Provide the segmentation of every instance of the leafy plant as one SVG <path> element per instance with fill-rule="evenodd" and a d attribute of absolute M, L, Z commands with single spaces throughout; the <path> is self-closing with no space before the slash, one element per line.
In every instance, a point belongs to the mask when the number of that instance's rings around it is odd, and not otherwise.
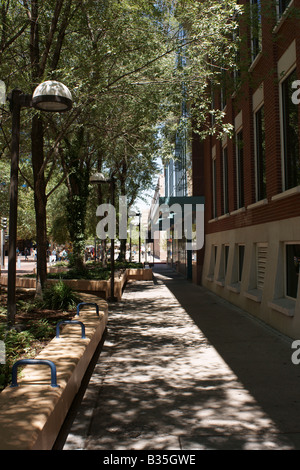
<path fill-rule="evenodd" d="M 0 324 L 0 338 L 5 344 L 6 361 L 5 364 L 0 364 L 0 390 L 7 386 L 11 379 L 11 371 L 13 363 L 22 357 L 22 358 L 35 356 L 36 348 L 41 344 L 40 341 L 50 339 L 55 335 L 55 326 L 50 324 L 48 320 L 44 319 L 37 320 L 31 320 L 24 331 L 19 331 L 16 329 L 6 330 L 6 324 Z"/>
<path fill-rule="evenodd" d="M 44 290 L 43 297 L 41 303 L 43 308 L 68 310 L 76 307 L 80 300 L 78 294 L 72 290 L 72 288 L 67 285 L 62 281 L 59 281 L 48 288 Z"/>
<path fill-rule="evenodd" d="M 12 329 L 4 333 L 4 339 L 6 351 L 7 356 L 13 359 L 22 354 L 26 354 L 30 351 L 31 343 L 34 339 L 33 333 L 28 330 L 22 331 L 17 331 L 16 329 Z"/>
<path fill-rule="evenodd" d="M 53 337 L 55 333 L 55 326 L 49 323 L 50 322 L 46 319 L 41 319 L 37 320 L 31 320 L 29 323 L 29 330 L 32 335 L 37 339 L 39 340 L 48 339 Z"/>
<path fill-rule="evenodd" d="M 71 269 L 68 271 L 60 273 L 52 273 L 48 274 L 48 279 L 74 279 L 107 280 L 110 278 L 110 272 L 109 268 L 104 268 L 98 267 L 100 268 L 86 269 L 79 269 L 81 270 Z"/>
<path fill-rule="evenodd" d="M 131 268 L 135 269 L 138 268 L 142 268 L 144 267 L 143 263 L 129 262 L 116 262 L 115 264 L 115 268 L 118 269 L 122 269 Z"/>

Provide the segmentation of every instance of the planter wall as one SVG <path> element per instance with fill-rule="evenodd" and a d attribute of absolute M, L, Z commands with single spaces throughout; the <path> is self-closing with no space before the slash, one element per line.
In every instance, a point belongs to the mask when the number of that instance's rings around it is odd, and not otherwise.
<path fill-rule="evenodd" d="M 46 359 L 52 361 L 56 367 L 58 387 L 54 388 L 51 384 L 49 367 L 26 364 L 18 380 L 18 386 L 5 388 L 0 394 L 0 450 L 51 450 L 76 394 L 80 387 L 83 377 L 104 333 L 107 324 L 108 314 L 107 303 L 94 296 L 86 295 L 85 302 L 96 302 L 99 307 L 99 317 L 96 313 L 95 307 L 85 306 L 74 319 L 79 320 L 85 325 L 85 338 L 81 338 L 81 331 L 79 325 L 66 325 L 61 331 L 59 338 L 54 338 L 35 359 Z"/>
<path fill-rule="evenodd" d="M 126 270 L 127 274 L 127 279 L 130 280 L 152 280 L 153 275 L 152 274 L 152 269 L 150 268 L 146 269 L 140 268 L 136 268 L 138 269 L 128 269 Z"/>
<path fill-rule="evenodd" d="M 66 279 L 64 282 L 74 290 L 86 293 L 90 293 L 106 300 L 110 297 L 110 281 L 100 280 Z M 134 280 L 152 280 L 152 269 L 147 269 L 140 268 L 136 269 L 128 269 L 118 278 L 117 276 L 115 279 L 114 293 L 118 300 L 121 299 L 124 286 L 127 281 Z M 18 276 L 16 278 L 16 287 L 27 288 L 36 288 L 36 279 Z M 0 282 L 1 286 L 7 286 L 7 275 L 1 275 Z M 58 282 L 58 280 L 50 279 L 46 282 L 50 284 Z"/>

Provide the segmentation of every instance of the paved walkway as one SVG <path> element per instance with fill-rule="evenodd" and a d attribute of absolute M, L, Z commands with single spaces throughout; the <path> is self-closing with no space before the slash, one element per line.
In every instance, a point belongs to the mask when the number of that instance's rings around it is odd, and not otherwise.
<path fill-rule="evenodd" d="M 17 256 L 16 271 L 17 274 L 31 273 L 36 267 L 36 261 L 33 256 L 28 256 L 28 260 L 25 260 L 25 256 L 21 255 Z M 7 274 L 8 272 L 8 258 L 6 255 L 5 260 L 5 266 L 0 268 L 1 273 L 3 274 Z"/>
<path fill-rule="evenodd" d="M 300 449 L 300 367 L 291 363 L 291 341 L 199 286 L 194 285 L 162 266 L 155 269 L 154 281 L 136 282 L 127 285 L 122 301 L 111 308 L 105 343 L 76 416 L 69 430 L 65 443 L 60 447 L 66 450 L 204 450 L 216 449 L 247 450 Z"/>

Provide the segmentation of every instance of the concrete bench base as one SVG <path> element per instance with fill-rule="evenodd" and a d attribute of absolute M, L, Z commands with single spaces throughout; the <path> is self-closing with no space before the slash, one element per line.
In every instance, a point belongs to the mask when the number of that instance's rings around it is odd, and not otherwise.
<path fill-rule="evenodd" d="M 50 372 L 49 368 L 42 365 L 26 365 L 18 378 L 18 387 L 8 387 L 0 393 L 0 450 L 51 450 L 75 396 L 79 389 L 88 366 L 94 354 L 106 328 L 108 316 L 108 307 L 106 302 L 92 295 L 82 294 L 83 302 L 97 302 L 99 309 L 99 316 L 97 316 L 95 307 L 85 306 L 80 310 L 80 315 L 73 318 L 84 323 L 86 339 L 81 339 L 81 329 L 79 325 L 68 324 L 62 327 L 59 337 L 52 340 L 36 358 L 53 361 L 56 366 L 58 388 L 51 387 Z"/>

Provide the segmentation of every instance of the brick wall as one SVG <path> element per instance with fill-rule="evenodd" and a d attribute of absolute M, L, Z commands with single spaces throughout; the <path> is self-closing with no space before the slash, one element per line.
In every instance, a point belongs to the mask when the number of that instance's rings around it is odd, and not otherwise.
<path fill-rule="evenodd" d="M 300 215 L 300 193 L 290 195 L 281 199 L 272 198 L 282 192 L 282 171 L 280 125 L 279 91 L 277 65 L 280 59 L 294 39 L 296 43 L 296 51 L 298 78 L 300 78 L 300 31 L 299 20 L 293 19 L 285 20 L 280 27 L 274 28 L 276 24 L 275 17 L 269 14 L 269 2 L 262 2 L 268 13 L 264 12 L 262 19 L 262 52 L 244 76 L 243 84 L 238 92 L 227 100 L 226 115 L 228 122 L 234 123 L 234 119 L 241 110 L 243 117 L 242 123 L 244 146 L 244 194 L 245 208 L 243 212 L 234 213 L 237 207 L 236 156 L 234 139 L 227 139 L 228 159 L 229 215 L 223 218 L 223 179 L 222 142 L 214 137 L 207 138 L 203 144 L 196 143 L 193 147 L 193 163 L 194 195 L 205 195 L 205 233 L 210 233 L 295 217 Z M 264 204 L 248 208 L 256 202 L 255 185 L 254 128 L 253 118 L 252 97 L 254 92 L 263 81 L 264 88 L 265 129 L 267 198 Z M 212 147 L 216 145 L 217 197 L 217 218 L 211 223 L 213 217 L 212 196 Z M 250 41 L 249 28 L 247 24 L 241 24 L 241 34 L 246 34 L 246 41 L 242 53 L 245 55 L 250 53 Z M 300 9 L 300 0 L 294 0 L 294 6 Z"/>

